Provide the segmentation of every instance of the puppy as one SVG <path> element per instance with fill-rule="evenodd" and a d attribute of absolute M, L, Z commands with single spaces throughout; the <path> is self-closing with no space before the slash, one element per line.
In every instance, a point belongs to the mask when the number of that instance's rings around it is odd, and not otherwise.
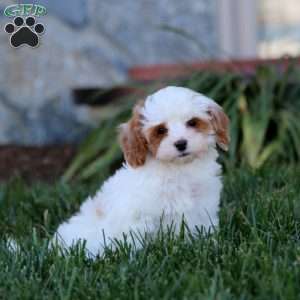
<path fill-rule="evenodd" d="M 86 248 L 94 255 L 102 253 L 104 244 L 112 246 L 114 239 L 123 239 L 123 235 L 131 232 L 146 233 L 154 233 L 162 226 L 172 225 L 177 232 L 183 219 L 190 229 L 194 230 L 196 226 L 209 230 L 218 226 L 218 213 L 222 184 L 220 176 L 221 168 L 216 161 L 218 156 L 216 145 L 226 151 L 229 143 L 229 121 L 222 108 L 213 101 L 203 95 L 186 88 L 170 86 L 162 89 L 147 97 L 145 101 L 141 102 L 134 108 L 132 118 L 120 127 L 120 142 L 125 156 L 126 162 L 115 174 L 106 181 L 94 197 L 89 197 L 82 205 L 79 212 L 64 223 L 60 225 L 55 235 L 56 241 L 64 247 L 68 247 L 81 240 L 86 242 Z"/>

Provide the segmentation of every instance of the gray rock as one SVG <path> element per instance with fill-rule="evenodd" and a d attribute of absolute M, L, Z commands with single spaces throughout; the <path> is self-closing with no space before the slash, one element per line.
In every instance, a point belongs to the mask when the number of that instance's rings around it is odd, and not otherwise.
<path fill-rule="evenodd" d="M 102 34 L 110 37 L 113 43 L 124 51 L 128 56 L 128 62 L 135 64 L 164 63 L 190 61 L 202 58 L 207 58 L 217 56 L 217 51 L 215 23 L 216 0 L 184 0 L 163 0 L 157 1 L 141 0 L 137 1 L 125 0 L 121 3 L 117 0 L 103 1 L 94 0 L 94 10 L 98 14 L 93 20 L 94 27 Z"/>
<path fill-rule="evenodd" d="M 94 117 L 93 111 L 76 106 L 69 95 L 73 88 L 109 86 L 126 82 L 128 68 L 136 64 L 187 62 L 217 55 L 217 43 L 215 23 L 216 0 L 162 0 L 158 1 L 142 0 L 137 1 L 129 0 L 42 0 L 37 2 L 48 8 L 48 14 L 37 20 L 45 25 L 46 32 L 41 38 L 40 47 L 33 49 L 26 46 L 14 50 L 9 44 L 9 37 L 3 30 L 0 36 L 0 117 L 1 121 L 0 136 L 0 143 L 42 144 L 49 143 L 78 142 L 87 130 L 96 123 Z M 0 29 L 13 20 L 6 17 L 0 17 Z M 17 2 L 9 0 L 3 0 L 0 5 L 1 9 Z M 28 1 L 22 0 L 17 3 L 31 3 Z"/>
<path fill-rule="evenodd" d="M 2 71 L 0 75 L 0 115 L 1 119 L 0 138 L 0 143 L 40 144 L 47 143 L 68 142 L 78 142 L 88 126 L 80 121 L 80 117 L 77 113 L 78 109 L 67 96 L 74 87 L 99 86 L 107 86 L 113 82 L 119 83 L 124 81 L 126 75 L 124 68 L 116 65 L 109 57 L 114 54 L 108 43 L 100 37 L 95 41 L 93 31 L 85 31 L 79 37 L 76 31 L 54 17 L 47 16 L 42 19 L 47 31 L 42 37 L 40 48 L 33 49 L 25 46 L 14 50 L 9 44 L 9 38 L 5 33 L 0 36 L 0 54 L 3 59 L 0 60 L 0 67 Z M 66 102 L 70 101 L 68 105 L 73 107 L 67 111 L 62 110 Z M 0 20 L 0 26 L 3 27 L 7 20 Z M 119 54 L 115 52 L 116 57 Z M 56 99 L 56 103 L 52 102 Z"/>
<path fill-rule="evenodd" d="M 31 2 L 36 3 L 42 5 L 46 7 L 48 13 L 58 17 L 73 26 L 78 26 L 76 27 L 82 26 L 87 24 L 88 18 L 88 1 L 84 0 L 40 0 L 37 2 Z M 26 0 L 20 0 L 19 3 L 30 3 L 30 1 Z"/>
<path fill-rule="evenodd" d="M 5 96 L 0 94 L 0 117 L 2 122 L 2 126 L 0 132 L 0 140 L 9 144 L 14 143 L 26 145 L 39 145 L 50 144 L 73 143 L 79 143 L 92 127 L 80 121 L 82 114 L 86 113 L 75 106 L 69 96 L 59 96 L 54 99 L 50 99 L 37 109 L 29 107 L 25 108 L 21 108 L 17 105 L 13 105 Z"/>

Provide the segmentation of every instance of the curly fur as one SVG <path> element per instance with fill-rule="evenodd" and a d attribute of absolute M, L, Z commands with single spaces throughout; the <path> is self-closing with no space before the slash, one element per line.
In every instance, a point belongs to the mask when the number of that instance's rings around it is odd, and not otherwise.
<path fill-rule="evenodd" d="M 174 224 L 177 231 L 183 217 L 191 230 L 202 226 L 207 230 L 218 227 L 218 211 L 222 184 L 220 175 L 221 171 L 220 165 L 216 162 L 218 155 L 216 148 L 217 143 L 224 150 L 228 150 L 229 138 L 228 131 L 229 121 L 222 109 L 212 100 L 200 94 L 188 89 L 179 87 L 167 87 L 149 96 L 134 109 L 132 118 L 125 124 L 121 125 L 120 140 L 126 162 L 118 171 L 105 182 L 96 195 L 87 199 L 82 205 L 79 212 L 64 223 L 60 225 L 55 236 L 58 242 L 64 246 L 68 247 L 80 240 L 85 240 L 87 249 L 95 255 L 103 251 L 104 239 L 103 231 L 106 238 L 106 244 L 111 244 L 112 239 L 120 239 L 123 235 L 132 231 L 155 233 L 163 221 L 163 225 Z M 179 141 L 182 146 L 177 146 Z"/>

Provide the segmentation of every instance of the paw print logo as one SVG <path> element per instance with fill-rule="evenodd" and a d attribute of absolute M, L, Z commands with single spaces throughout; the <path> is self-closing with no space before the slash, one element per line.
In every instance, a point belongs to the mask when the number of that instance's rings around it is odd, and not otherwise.
<path fill-rule="evenodd" d="M 39 47 L 39 42 L 40 36 L 44 33 L 45 29 L 43 24 L 39 23 L 36 24 L 36 19 L 32 16 L 27 17 L 25 21 L 22 17 L 19 16 L 14 19 L 13 23 L 6 24 L 5 29 L 6 32 L 11 35 L 10 38 L 10 43 L 12 47 L 17 48 L 23 45 L 27 45 L 31 47 Z"/>

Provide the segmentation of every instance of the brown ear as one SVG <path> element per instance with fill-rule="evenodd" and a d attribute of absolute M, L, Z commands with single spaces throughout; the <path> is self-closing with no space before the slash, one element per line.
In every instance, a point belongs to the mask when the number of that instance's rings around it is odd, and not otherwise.
<path fill-rule="evenodd" d="M 126 123 L 122 124 L 120 127 L 120 138 L 119 136 L 121 146 L 124 153 L 125 158 L 129 165 L 135 168 L 144 165 L 147 156 L 148 150 L 147 142 L 142 132 L 142 119 L 143 117 L 140 112 L 141 108 L 143 104 L 140 101 L 133 110 L 133 114 L 131 119 Z"/>
<path fill-rule="evenodd" d="M 208 112 L 208 113 L 211 117 L 211 123 L 216 135 L 216 141 L 218 146 L 225 151 L 228 151 L 229 141 L 230 143 L 229 128 L 229 124 L 230 122 L 228 116 L 226 115 L 221 107 L 217 105 L 216 105 L 209 107 Z"/>

